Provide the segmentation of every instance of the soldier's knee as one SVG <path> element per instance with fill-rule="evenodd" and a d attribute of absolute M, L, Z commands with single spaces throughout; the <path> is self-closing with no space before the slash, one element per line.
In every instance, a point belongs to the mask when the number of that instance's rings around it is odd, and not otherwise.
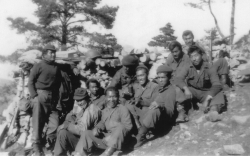
<path fill-rule="evenodd" d="M 60 130 L 58 134 L 58 138 L 66 138 L 67 136 L 68 131 L 64 129 Z"/>

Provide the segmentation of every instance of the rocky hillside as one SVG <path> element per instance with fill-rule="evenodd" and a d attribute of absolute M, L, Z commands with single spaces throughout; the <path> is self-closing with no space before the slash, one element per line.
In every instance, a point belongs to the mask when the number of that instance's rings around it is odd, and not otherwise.
<path fill-rule="evenodd" d="M 195 111 L 191 113 L 189 122 L 178 125 L 173 127 L 169 133 L 163 137 L 154 140 L 149 142 L 139 149 L 129 154 L 130 156 L 147 155 L 153 156 L 166 155 L 213 155 L 217 156 L 222 155 L 250 155 L 250 113 L 250 83 L 246 83 L 244 84 L 236 85 L 236 87 L 225 94 L 227 96 L 228 102 L 227 110 L 221 114 L 221 120 L 217 122 L 210 122 L 208 118 L 200 111 Z"/>

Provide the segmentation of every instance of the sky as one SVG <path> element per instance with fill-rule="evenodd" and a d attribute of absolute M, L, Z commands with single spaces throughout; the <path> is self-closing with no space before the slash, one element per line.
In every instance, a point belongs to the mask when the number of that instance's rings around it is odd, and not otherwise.
<path fill-rule="evenodd" d="M 113 29 L 107 31 L 100 26 L 87 26 L 87 30 L 91 31 L 95 31 L 103 33 L 112 33 L 117 37 L 118 43 L 124 46 L 128 45 L 137 48 L 146 48 L 148 42 L 150 42 L 152 37 L 159 35 L 159 28 L 163 27 L 166 23 L 170 22 L 175 30 L 174 35 L 178 37 L 177 40 L 183 43 L 182 37 L 181 36 L 183 31 L 188 30 L 192 30 L 195 36 L 195 39 L 200 39 L 206 34 L 204 30 L 208 30 L 215 26 L 213 18 L 206 7 L 204 11 L 185 6 L 184 3 L 191 2 L 196 2 L 199 0 L 123 0 L 102 0 L 101 5 L 119 6 L 119 7 Z M 8 55 L 12 53 L 17 49 L 24 48 L 27 46 L 26 40 L 24 35 L 17 34 L 16 31 L 10 28 L 10 22 L 5 19 L 8 17 L 26 17 L 28 21 L 37 22 L 37 18 L 33 15 L 36 9 L 36 5 L 31 2 L 31 0 L 0 0 L 0 46 L 1 50 L 0 55 Z M 250 29 L 250 19 L 246 16 L 250 14 L 250 0 L 236 0 L 235 27 L 235 41 L 245 34 L 247 34 Z M 212 8 L 217 18 L 222 31 L 225 36 L 229 35 L 230 20 L 231 12 L 231 0 L 216 0 L 216 3 L 212 4 Z"/>

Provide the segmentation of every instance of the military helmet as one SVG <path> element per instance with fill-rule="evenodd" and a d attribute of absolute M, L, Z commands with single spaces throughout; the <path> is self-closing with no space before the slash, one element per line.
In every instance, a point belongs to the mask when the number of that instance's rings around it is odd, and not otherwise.
<path fill-rule="evenodd" d="M 88 51 L 87 50 L 86 56 L 91 59 L 100 58 L 101 57 L 101 53 L 97 50 L 91 49 Z"/>

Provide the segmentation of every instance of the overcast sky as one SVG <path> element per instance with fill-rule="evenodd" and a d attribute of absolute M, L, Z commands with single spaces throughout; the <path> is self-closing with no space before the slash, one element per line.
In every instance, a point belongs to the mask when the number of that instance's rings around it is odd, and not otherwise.
<path fill-rule="evenodd" d="M 106 4 L 114 6 L 119 6 L 119 8 L 113 29 L 108 31 L 112 33 L 117 37 L 118 41 L 121 45 L 130 45 L 136 48 L 142 48 L 147 47 L 147 43 L 151 40 L 151 38 L 159 34 L 159 28 L 164 26 L 169 21 L 172 25 L 178 41 L 183 42 L 181 36 L 182 32 L 188 29 L 193 31 L 196 39 L 199 39 L 205 35 L 205 30 L 215 27 L 213 19 L 207 9 L 204 11 L 184 6 L 184 3 L 192 1 L 193 2 L 198 0 L 103 0 L 101 4 Z M 18 35 L 15 30 L 11 30 L 9 26 L 11 24 L 5 19 L 8 17 L 24 17 L 33 22 L 37 21 L 33 14 L 36 8 L 36 6 L 29 0 L 0 0 L 0 37 L 1 55 L 9 55 L 17 49 L 20 48 L 25 48 L 27 44 L 23 35 Z M 236 0 L 235 30 L 236 36 L 235 41 L 240 37 L 248 33 L 250 29 L 250 19 L 246 16 L 250 14 L 250 0 Z M 230 18 L 231 10 L 231 0 L 216 0 L 216 3 L 211 6 L 218 19 L 219 24 L 223 32 L 226 36 L 229 35 Z M 99 27 L 93 29 L 103 33 L 106 32 L 103 28 Z"/>

